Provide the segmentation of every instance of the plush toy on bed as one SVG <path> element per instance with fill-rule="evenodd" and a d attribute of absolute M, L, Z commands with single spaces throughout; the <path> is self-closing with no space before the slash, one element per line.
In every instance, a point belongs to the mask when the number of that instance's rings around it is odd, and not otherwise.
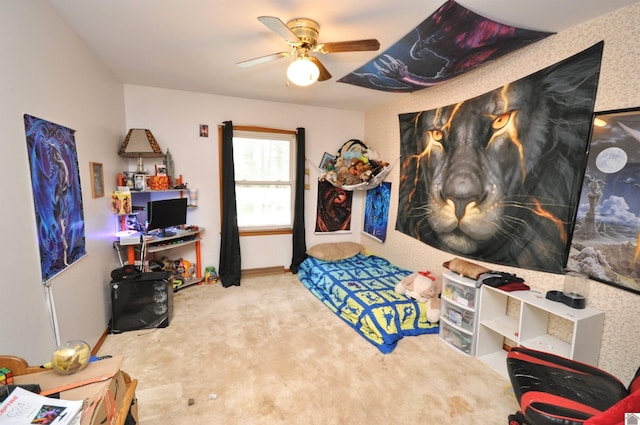
<path fill-rule="evenodd" d="M 396 285 L 395 290 L 397 293 L 404 294 L 418 302 L 427 304 L 427 318 L 429 322 L 434 323 L 439 321 L 440 315 L 440 296 L 442 288 L 441 283 L 437 281 L 435 277 L 431 276 L 429 271 L 424 272 L 415 272 L 404 278 Z"/>

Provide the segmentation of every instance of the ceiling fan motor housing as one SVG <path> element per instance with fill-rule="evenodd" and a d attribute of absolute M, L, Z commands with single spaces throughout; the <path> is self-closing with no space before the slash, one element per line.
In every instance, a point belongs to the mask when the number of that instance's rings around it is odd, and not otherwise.
<path fill-rule="evenodd" d="M 300 40 L 306 47 L 311 48 L 316 45 L 319 34 L 319 25 L 316 21 L 306 18 L 296 18 L 287 22 L 287 26 Z"/>

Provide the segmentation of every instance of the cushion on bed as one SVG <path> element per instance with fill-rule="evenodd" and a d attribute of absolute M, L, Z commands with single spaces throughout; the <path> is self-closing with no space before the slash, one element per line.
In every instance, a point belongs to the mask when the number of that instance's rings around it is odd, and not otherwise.
<path fill-rule="evenodd" d="M 350 258 L 363 251 L 363 247 L 361 244 L 353 242 L 339 242 L 335 243 L 324 243 L 315 245 L 306 251 L 308 255 L 315 258 L 326 261 L 336 261 Z"/>

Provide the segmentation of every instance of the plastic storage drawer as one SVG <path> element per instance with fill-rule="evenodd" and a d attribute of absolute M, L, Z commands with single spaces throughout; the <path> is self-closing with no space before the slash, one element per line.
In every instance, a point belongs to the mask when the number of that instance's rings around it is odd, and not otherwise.
<path fill-rule="evenodd" d="M 468 355 L 472 355 L 473 343 L 473 334 L 468 334 L 461 330 L 459 330 L 444 321 L 440 321 L 440 331 L 445 342 L 446 342 L 457 349 Z"/>
<path fill-rule="evenodd" d="M 444 305 L 444 313 L 447 320 L 455 325 L 471 332 L 473 332 L 474 328 L 474 312 L 462 308 L 450 303 L 445 300 L 443 303 Z"/>
<path fill-rule="evenodd" d="M 446 284 L 443 290 L 442 295 L 445 299 L 451 300 L 455 302 L 460 305 L 473 309 L 475 308 L 476 289 L 475 286 L 467 286 L 456 282 L 450 279 Z"/>

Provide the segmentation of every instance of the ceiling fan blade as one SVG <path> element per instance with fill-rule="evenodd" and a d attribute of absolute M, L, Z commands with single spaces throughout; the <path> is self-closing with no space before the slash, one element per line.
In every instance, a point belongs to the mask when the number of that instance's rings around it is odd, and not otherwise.
<path fill-rule="evenodd" d="M 309 59 L 319 68 L 320 74 L 318 80 L 319 81 L 324 81 L 328 80 L 332 78 L 332 76 L 326 68 L 321 62 L 319 59 L 314 56 L 309 56 Z"/>
<path fill-rule="evenodd" d="M 300 42 L 300 41 L 297 35 L 291 31 L 289 27 L 277 17 L 269 16 L 261 16 L 257 18 L 257 19 L 271 30 L 279 35 L 287 41 Z"/>
<path fill-rule="evenodd" d="M 290 52 L 281 52 L 259 57 L 237 63 L 238 66 L 243 67 L 247 67 L 256 65 L 276 60 L 282 58 L 288 57 L 290 54 Z"/>
<path fill-rule="evenodd" d="M 359 51 L 374 51 L 380 49 L 380 44 L 378 40 L 374 39 L 366 39 L 362 40 L 358 40 L 337 42 L 332 42 L 319 44 L 315 50 L 322 53 L 354 52 Z"/>

